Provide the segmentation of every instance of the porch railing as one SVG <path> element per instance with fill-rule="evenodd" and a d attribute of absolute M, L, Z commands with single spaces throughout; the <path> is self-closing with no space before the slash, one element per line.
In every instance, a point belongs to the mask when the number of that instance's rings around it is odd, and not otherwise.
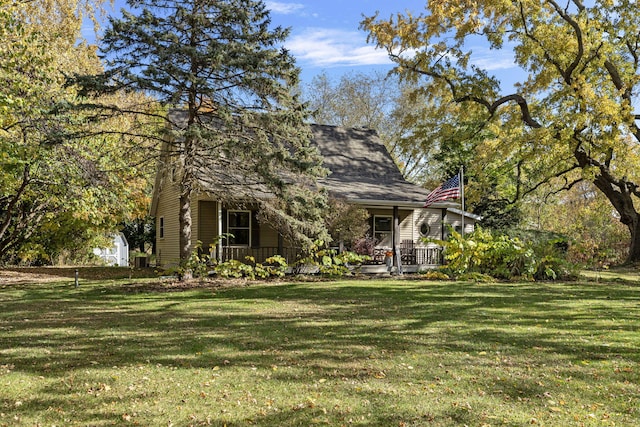
<path fill-rule="evenodd" d="M 253 257 L 257 263 L 263 263 L 266 259 L 275 255 L 279 255 L 283 256 L 289 265 L 293 264 L 297 259 L 301 251 L 299 248 L 285 247 L 286 248 L 270 247 L 251 248 L 247 247 L 222 247 L 222 261 L 227 261 L 233 259 L 245 262 L 247 256 Z M 411 248 L 401 248 L 401 260 L 403 265 L 442 265 L 442 248 L 436 247 L 413 247 Z M 374 256 L 370 263 L 375 264 L 384 262 L 384 251 L 381 256 Z"/>
<path fill-rule="evenodd" d="M 402 257 L 403 265 L 440 265 L 443 263 L 442 254 L 442 248 L 436 247 L 429 247 L 425 248 L 412 248 L 411 250 L 413 253 L 408 257 Z"/>
<path fill-rule="evenodd" d="M 285 258 L 286 261 L 289 265 L 295 262 L 300 251 L 298 248 L 294 248 L 262 247 L 258 248 L 240 247 L 222 247 L 222 261 L 228 261 L 233 259 L 245 262 L 247 256 L 253 257 L 257 263 L 264 263 L 266 259 L 275 255 L 280 255 Z"/>

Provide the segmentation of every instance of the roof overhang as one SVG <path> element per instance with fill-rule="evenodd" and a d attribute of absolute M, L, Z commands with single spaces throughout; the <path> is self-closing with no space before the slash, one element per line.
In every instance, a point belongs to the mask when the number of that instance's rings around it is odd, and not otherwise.
<path fill-rule="evenodd" d="M 380 200 L 362 199 L 345 199 L 349 203 L 356 204 L 366 208 L 389 207 L 398 207 L 415 209 L 418 208 L 424 208 L 424 202 L 408 201 Z M 448 203 L 435 203 L 424 209 L 450 209 L 457 208 L 460 206 L 455 203 Z"/>

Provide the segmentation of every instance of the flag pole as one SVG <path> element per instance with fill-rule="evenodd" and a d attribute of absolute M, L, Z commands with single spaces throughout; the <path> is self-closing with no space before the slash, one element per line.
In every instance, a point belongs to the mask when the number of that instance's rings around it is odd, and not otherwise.
<path fill-rule="evenodd" d="M 462 165 L 461 164 L 459 173 L 460 175 L 460 181 L 461 201 L 462 205 L 461 226 L 461 235 L 464 239 L 465 231 L 465 208 L 464 185 L 464 166 Z"/>

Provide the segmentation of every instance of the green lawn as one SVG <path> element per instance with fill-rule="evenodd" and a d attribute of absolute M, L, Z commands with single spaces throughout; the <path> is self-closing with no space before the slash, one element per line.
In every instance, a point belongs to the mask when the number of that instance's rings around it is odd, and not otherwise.
<path fill-rule="evenodd" d="M 640 423 L 640 287 L 631 282 L 529 283 L 483 284 L 410 280 L 368 280 L 306 283 L 278 283 L 211 289 L 195 289 L 167 292 L 134 279 L 95 282 L 83 281 L 78 289 L 67 281 L 35 285 L 0 286 L 0 426 L 95 426 L 118 425 L 165 426 L 210 425 L 220 426 L 367 425 L 396 426 L 525 426 L 631 426 Z"/>

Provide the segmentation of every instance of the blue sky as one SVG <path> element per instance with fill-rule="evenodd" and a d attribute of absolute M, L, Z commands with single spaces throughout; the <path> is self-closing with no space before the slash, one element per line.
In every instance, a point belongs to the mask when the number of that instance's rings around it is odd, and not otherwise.
<path fill-rule="evenodd" d="M 380 18 L 387 18 L 393 14 L 409 12 L 417 14 L 424 10 L 426 0 L 269 0 L 264 2 L 270 10 L 273 24 L 291 28 L 291 35 L 284 45 L 296 58 L 297 64 L 301 69 L 303 83 L 308 83 L 315 76 L 324 71 L 332 77 L 338 77 L 344 73 L 353 71 L 366 73 L 375 70 L 388 71 L 392 65 L 384 51 L 375 49 L 373 45 L 366 43 L 366 33 L 358 28 L 363 16 L 374 15 L 378 10 Z M 503 89 L 509 87 L 518 71 L 514 66 L 512 55 L 490 51 L 481 44 L 477 46 L 471 46 L 474 52 L 474 63 L 497 75 L 504 82 Z M 125 4 L 125 0 L 116 0 L 114 10 L 118 11 Z M 90 38 L 88 27 L 85 34 Z"/>

